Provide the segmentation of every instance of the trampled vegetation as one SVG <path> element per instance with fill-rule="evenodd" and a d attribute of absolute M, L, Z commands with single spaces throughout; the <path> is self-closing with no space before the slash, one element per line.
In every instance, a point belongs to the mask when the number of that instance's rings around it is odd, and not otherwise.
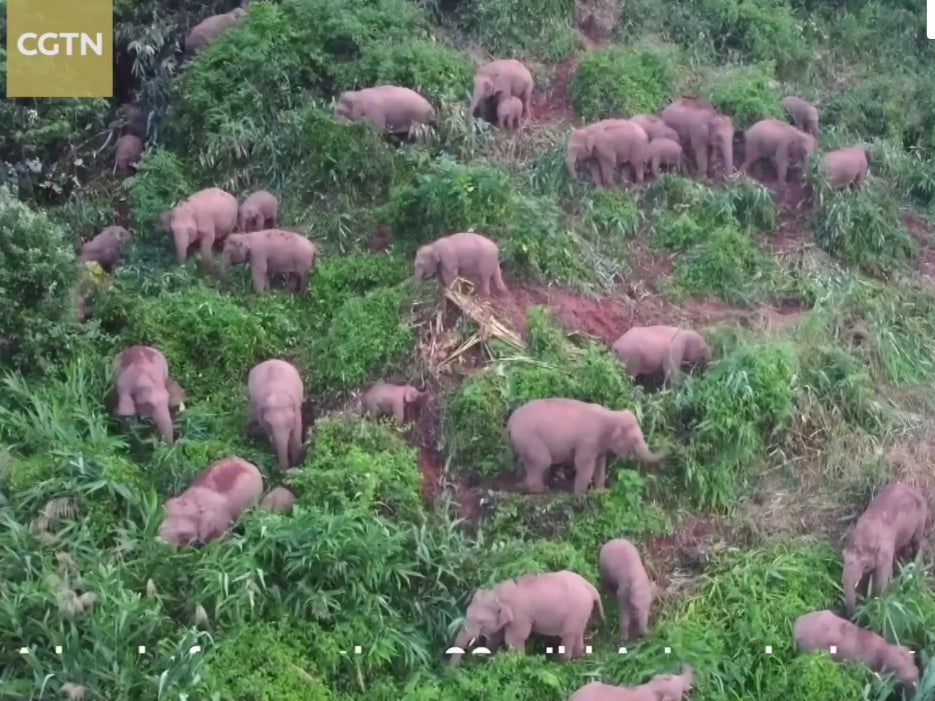
<path fill-rule="evenodd" d="M 810 610 L 842 608 L 840 539 L 878 487 L 900 477 L 935 495 L 935 240 L 935 55 L 918 1 L 702 0 L 690 3 L 601 0 L 254 0 L 245 18 L 190 61 L 176 47 L 191 25 L 234 6 L 218 0 L 165 3 L 116 2 L 119 100 L 130 86 L 151 115 L 145 156 L 136 173 L 122 181 L 111 173 L 117 100 L 4 100 L 0 202 L 0 637 L 5 656 L 0 697 L 273 701 L 462 701 L 562 699 L 591 679 L 633 685 L 689 662 L 696 670 L 694 701 L 899 698 L 890 679 L 793 649 L 791 622 Z M 702 97 L 733 118 L 738 134 L 763 117 L 786 118 L 780 100 L 795 93 L 820 105 L 822 152 L 863 140 L 873 154 L 869 175 L 859 190 L 831 193 L 811 168 L 802 184 L 737 175 L 724 182 L 667 174 L 642 187 L 598 189 L 565 173 L 569 128 L 609 116 L 654 112 L 687 92 Z M 619 654 L 614 597 L 605 594 L 608 622 L 592 624 L 591 654 L 568 663 L 544 652 L 555 641 L 533 638 L 524 656 L 503 651 L 450 668 L 445 655 L 473 589 L 525 573 L 572 569 L 596 584 L 598 549 L 613 536 L 632 539 L 663 594 L 654 605 L 650 634 Z M 211 185 L 241 196 L 262 187 L 280 195 L 282 225 L 305 231 L 321 252 L 307 294 L 255 293 L 244 269 L 224 278 L 204 273 L 196 257 L 180 267 L 158 215 L 184 197 Z M 511 411 L 532 398 L 568 396 L 636 412 L 650 447 L 671 452 L 655 469 L 617 460 L 605 491 L 574 497 L 560 484 L 541 497 L 522 494 L 504 425 Z M 164 500 L 184 489 L 205 465 L 237 455 L 261 467 L 267 488 L 284 483 L 298 498 L 291 515 L 249 510 L 229 536 L 199 549 L 173 549 L 156 540 Z M 281 474 L 267 443 L 246 433 L 248 371 L 273 356 L 300 368 L 308 401 L 308 453 L 300 467 Z M 935 550 L 930 536 L 921 558 L 903 568 L 886 593 L 858 609 L 861 624 L 915 650 L 923 676 L 914 701 L 935 700 L 935 603 L 929 569 Z M 174 446 L 165 446 L 148 421 L 119 422 L 108 404 L 113 357 L 133 343 L 158 347 L 187 395 Z M 497 240 L 510 294 L 483 302 L 466 286 L 442 296 L 434 284 L 412 286 L 412 257 L 419 244 L 468 229 Z M 631 383 L 608 346 L 633 324 L 673 324 L 704 330 L 715 361 L 670 388 Z M 332 116 L 332 101 L 343 90 L 384 83 L 409 86 L 431 99 L 439 118 L 430 133 L 400 144 Z M 524 60 L 536 79 L 531 121 L 508 133 L 467 114 L 472 74 L 481 61 L 513 56 Z M 430 387 L 433 399 L 404 427 L 355 415 L 358 392 L 379 379 Z M 96 275 L 75 263 L 75 245 L 114 223 L 132 231 L 124 263 L 110 275 Z M 77 293 L 87 293 L 88 320 L 75 318 Z"/>

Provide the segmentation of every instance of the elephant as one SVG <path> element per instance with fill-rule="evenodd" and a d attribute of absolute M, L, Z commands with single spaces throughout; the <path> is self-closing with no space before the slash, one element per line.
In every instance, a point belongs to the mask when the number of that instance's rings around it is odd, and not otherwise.
<path fill-rule="evenodd" d="M 230 234 L 225 242 L 222 257 L 222 269 L 228 270 L 231 265 L 249 262 L 252 280 L 255 291 L 259 293 L 269 290 L 272 276 L 278 274 L 292 274 L 298 277 L 297 292 L 306 292 L 311 269 L 315 266 L 317 255 L 317 246 L 299 233 L 277 229 L 267 229 L 250 233 L 240 234 Z"/>
<path fill-rule="evenodd" d="M 498 126 L 502 129 L 515 129 L 519 128 L 523 111 L 523 104 L 521 99 L 515 96 L 504 97 L 497 103 L 497 116 Z"/>
<path fill-rule="evenodd" d="M 507 429 L 513 448 L 526 469 L 525 488 L 528 493 L 541 493 L 546 491 L 545 479 L 550 467 L 557 464 L 573 464 L 575 469 L 574 494 L 582 494 L 593 480 L 596 489 L 603 489 L 606 481 L 606 465 L 607 453 L 612 452 L 621 458 L 633 454 L 643 463 L 652 464 L 660 462 L 667 456 L 667 452 L 652 453 L 646 443 L 635 415 L 627 410 L 612 410 L 603 406 L 574 399 L 554 397 L 533 400 L 516 409 L 508 419 Z"/>
<path fill-rule="evenodd" d="M 664 122 L 678 133 L 683 149 L 690 150 L 699 176 L 706 178 L 709 174 L 709 162 L 717 154 L 723 163 L 725 177 L 733 173 L 733 141 L 735 129 L 731 118 L 725 115 L 720 115 L 713 106 L 703 101 L 687 97 L 681 97 L 662 110 L 660 117 Z"/>
<path fill-rule="evenodd" d="M 680 378 L 682 365 L 686 363 L 695 364 L 703 364 L 711 361 L 711 353 L 702 335 L 693 330 L 659 325 L 644 327 L 632 327 L 613 343 L 612 350 L 624 364 L 628 375 L 632 378 L 663 372 L 667 382 L 675 382 Z"/>
<path fill-rule="evenodd" d="M 632 117 L 628 121 L 636 124 L 643 128 L 651 142 L 656 139 L 664 138 L 680 142 L 679 133 L 669 126 L 659 117 L 655 115 L 640 114 Z"/>
<path fill-rule="evenodd" d="M 828 152 L 821 159 L 820 167 L 828 183 L 835 189 L 843 189 L 851 186 L 858 187 L 862 184 L 871 162 L 870 150 L 864 144 L 856 144 L 851 146 Z"/>
<path fill-rule="evenodd" d="M 684 695 L 692 689 L 693 683 L 693 670 L 688 664 L 682 664 L 682 673 L 678 675 L 670 674 L 656 675 L 646 683 L 631 687 L 614 685 L 601 682 L 591 682 L 579 688 L 569 696 L 568 701 L 682 701 Z"/>
<path fill-rule="evenodd" d="M 270 359 L 257 364 L 249 372 L 247 383 L 251 409 L 251 423 L 262 428 L 276 453 L 279 469 L 285 470 L 300 462 L 303 442 L 303 427 L 302 406 L 304 402 L 304 387 L 298 370 L 290 363 L 277 359 Z"/>
<path fill-rule="evenodd" d="M 141 139 L 145 139 L 147 134 L 148 120 L 148 116 L 145 110 L 139 104 L 124 103 L 120 108 L 121 121 L 125 129 L 125 133 L 134 135 Z"/>
<path fill-rule="evenodd" d="M 218 14 L 208 17 L 191 29 L 185 41 L 185 49 L 189 54 L 193 54 L 210 44 L 247 14 L 246 9 L 238 7 L 227 13 Z"/>
<path fill-rule="evenodd" d="M 606 620 L 600 595 L 596 588 L 582 576 L 568 569 L 540 574 L 528 574 L 498 583 L 491 589 L 477 589 L 467 607 L 463 625 L 454 642 L 454 646 L 464 649 L 480 637 L 490 638 L 501 634 L 509 648 L 524 653 L 526 641 L 531 633 L 547 636 L 560 636 L 566 659 L 580 657 L 585 651 L 584 636 L 595 606 L 602 621 Z M 453 653 L 451 659 L 453 666 L 460 663 L 461 653 Z"/>
<path fill-rule="evenodd" d="M 607 119 L 577 129 L 573 129 L 568 141 L 566 162 L 569 177 L 574 180 L 577 176 L 577 164 L 583 160 L 591 161 L 592 182 L 597 187 L 613 185 L 615 170 L 618 165 L 629 163 L 635 183 L 642 183 L 644 178 L 644 170 L 647 159 L 649 139 L 642 127 L 627 120 L 617 119 Z"/>
<path fill-rule="evenodd" d="M 683 152 L 680 142 L 663 137 L 651 140 L 648 146 L 647 159 L 653 178 L 658 177 L 662 165 L 671 166 L 677 172 L 681 172 L 682 168 L 682 158 Z"/>
<path fill-rule="evenodd" d="M 116 143 L 115 162 L 114 172 L 126 173 L 131 167 L 135 168 L 142 155 L 144 148 L 141 138 L 133 134 L 126 134 L 118 138 Z"/>
<path fill-rule="evenodd" d="M 811 135 L 817 140 L 819 137 L 819 112 L 815 105 L 803 99 L 796 96 L 786 96 L 781 102 L 782 106 L 788 111 L 793 118 L 796 128 Z"/>
<path fill-rule="evenodd" d="M 426 278 L 438 273 L 442 285 L 449 288 L 458 276 L 472 277 L 479 286 L 483 296 L 490 296 L 492 286 L 502 293 L 509 292 L 503 279 L 499 259 L 499 247 L 493 241 L 482 235 L 468 232 L 463 232 L 442 237 L 431 243 L 421 246 L 417 251 L 414 262 L 414 280 L 417 285 Z"/>
<path fill-rule="evenodd" d="M 796 619 L 793 628 L 793 636 L 798 648 L 808 651 L 828 651 L 836 659 L 862 662 L 879 674 L 894 673 L 897 679 L 910 690 L 914 690 L 919 680 L 919 672 L 911 651 L 905 647 L 889 643 L 885 638 L 871 631 L 866 630 L 828 610 L 821 610 L 802 615 Z M 830 650 L 831 646 L 837 647 L 834 651 Z"/>
<path fill-rule="evenodd" d="M 648 577 L 637 549 L 628 539 L 616 538 L 605 543 L 599 551 L 599 567 L 601 584 L 617 596 L 620 606 L 620 616 L 619 633 L 621 640 L 626 641 L 630 636 L 631 625 L 635 627 L 637 636 L 645 636 L 648 632 L 649 615 L 656 588 L 654 584 Z"/>
<path fill-rule="evenodd" d="M 358 122 L 371 122 L 382 133 L 408 133 L 414 124 L 431 124 L 435 117 L 434 108 L 426 98 L 409 88 L 392 85 L 380 85 L 355 91 L 344 91 L 339 97 L 335 106 L 335 114 L 338 118 Z"/>
<path fill-rule="evenodd" d="M 288 513 L 293 509 L 295 502 L 295 497 L 291 491 L 284 487 L 280 486 L 269 491 L 260 503 L 260 508 L 266 510 L 276 513 Z"/>
<path fill-rule="evenodd" d="M 763 158 L 770 159 L 776 169 L 778 182 L 785 183 L 790 166 L 798 165 L 804 168 L 816 147 L 816 142 L 813 136 L 787 123 L 771 118 L 756 121 L 744 134 L 745 148 L 745 156 L 742 170 L 748 173 L 752 164 Z"/>
<path fill-rule="evenodd" d="M 239 207 L 238 226 L 241 232 L 248 233 L 266 228 L 276 228 L 278 220 L 279 201 L 276 196 L 264 190 L 251 193 Z"/>
<path fill-rule="evenodd" d="M 520 98 L 522 104 L 521 118 L 525 119 L 530 116 L 531 98 L 534 85 L 533 78 L 527 67 L 521 62 L 515 59 L 498 59 L 483 65 L 476 71 L 474 78 L 474 86 L 469 111 L 472 116 L 477 116 L 482 102 L 499 95 L 499 101 L 512 97 Z"/>
<path fill-rule="evenodd" d="M 179 265 L 186 263 L 189 248 L 195 243 L 199 244 L 202 261 L 209 264 L 212 260 L 214 244 L 224 239 L 236 227 L 239 209 L 236 197 L 219 188 L 211 187 L 197 192 L 172 209 L 167 219 L 168 228 L 172 233 Z"/>
<path fill-rule="evenodd" d="M 78 262 L 97 262 L 106 272 L 111 272 L 120 262 L 125 242 L 129 239 L 130 235 L 129 231 L 123 227 L 115 225 L 104 228 L 100 233 L 90 240 L 82 244 Z"/>
<path fill-rule="evenodd" d="M 928 515 L 928 508 L 925 497 L 917 489 L 903 482 L 893 482 L 881 488 L 858 519 L 843 550 L 844 567 L 843 576 L 843 588 L 848 616 L 854 616 L 857 589 L 868 573 L 872 573 L 873 590 L 877 596 L 882 595 L 887 586 L 893 570 L 895 561 L 901 552 L 907 551 L 914 556 L 920 549 Z"/>
<path fill-rule="evenodd" d="M 420 391 L 410 385 L 396 385 L 384 383 L 377 383 L 364 392 L 361 398 L 362 408 L 365 414 L 375 417 L 392 414 L 398 424 L 404 424 L 407 407 L 420 405 L 428 395 L 428 390 Z"/>
<path fill-rule="evenodd" d="M 220 538 L 225 535 L 244 511 L 258 502 L 263 491 L 263 480 L 260 470 L 253 464 L 238 457 L 227 457 L 213 463 L 199 473 L 189 487 L 176 497 L 169 498 L 164 505 L 165 515 L 159 529 L 159 538 L 170 544 L 187 546 L 206 543 Z"/>
<path fill-rule="evenodd" d="M 174 432 L 171 410 L 182 406 L 186 393 L 169 377 L 168 364 L 163 354 L 154 348 L 141 345 L 135 345 L 127 348 L 118 355 L 115 361 L 117 403 L 114 414 L 118 417 L 141 416 L 151 418 L 166 443 L 170 445 L 174 444 Z"/>

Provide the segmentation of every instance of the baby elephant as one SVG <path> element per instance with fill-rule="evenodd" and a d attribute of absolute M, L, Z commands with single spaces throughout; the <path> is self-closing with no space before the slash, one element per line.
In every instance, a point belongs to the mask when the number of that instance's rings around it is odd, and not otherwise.
<path fill-rule="evenodd" d="M 200 251 L 203 262 L 208 263 L 212 261 L 214 244 L 224 239 L 236 226 L 238 214 L 238 204 L 234 196 L 219 188 L 213 187 L 198 191 L 178 205 L 164 218 L 164 222 L 172 233 L 178 261 L 181 266 L 186 262 L 189 248 L 196 243 L 200 245 Z"/>
<path fill-rule="evenodd" d="M 279 468 L 285 470 L 297 464 L 301 458 L 303 432 L 302 407 L 304 400 L 304 388 L 298 370 L 288 362 L 271 358 L 254 366 L 248 376 L 248 390 L 251 406 L 251 420 L 263 429 L 276 452 Z"/>
<path fill-rule="evenodd" d="M 917 490 L 906 483 L 896 482 L 887 485 L 880 489 L 858 520 L 843 551 L 844 566 L 843 585 L 847 612 L 850 617 L 855 611 L 856 591 L 867 574 L 872 573 L 873 592 L 878 596 L 885 591 L 892 573 L 895 561 L 900 551 L 907 551 L 914 556 L 920 549 L 928 513 L 926 498 Z"/>
<path fill-rule="evenodd" d="M 509 97 L 502 97 L 497 104 L 497 114 L 498 126 L 502 129 L 517 129 L 520 124 L 523 112 L 523 102 L 518 96 L 511 96 Z"/>
<path fill-rule="evenodd" d="M 248 13 L 244 8 L 236 8 L 230 12 L 214 15 L 207 18 L 191 29 L 185 41 L 185 49 L 188 53 L 192 54 L 202 49 L 214 41 L 229 28 L 235 24 Z"/>
<path fill-rule="evenodd" d="M 819 136 L 819 113 L 816 107 L 809 102 L 796 96 L 787 96 L 781 102 L 782 106 L 790 113 L 793 118 L 795 126 L 800 130 L 810 134 L 817 139 Z"/>
<path fill-rule="evenodd" d="M 472 233 L 456 233 L 422 246 L 417 251 L 414 264 L 416 284 L 439 272 L 441 284 L 449 288 L 458 276 L 471 277 L 479 284 L 482 296 L 490 296 L 491 284 L 503 294 L 508 291 L 502 277 L 499 259 L 499 249 L 496 243 L 480 234 Z"/>
<path fill-rule="evenodd" d="M 682 147 L 678 141 L 667 138 L 658 138 L 650 141 L 647 154 L 647 163 L 649 166 L 653 177 L 658 177 L 662 165 L 673 168 L 677 172 L 682 172 Z"/>
<path fill-rule="evenodd" d="M 231 264 L 249 263 L 254 290 L 259 293 L 270 289 L 271 277 L 277 274 L 293 274 L 298 280 L 295 289 L 299 292 L 307 292 L 310 272 L 316 261 L 317 246 L 299 233 L 277 229 L 269 229 L 243 234 L 230 234 L 226 239 L 223 251 L 222 269 L 228 270 Z"/>
<path fill-rule="evenodd" d="M 525 649 L 525 643 L 531 632 L 546 636 L 560 636 L 566 659 L 578 657 L 585 652 L 584 636 L 594 608 L 598 610 L 601 620 L 606 620 L 599 592 L 593 585 L 575 572 L 563 570 L 539 574 L 529 574 L 498 583 L 493 589 L 477 589 L 467 607 L 463 626 L 454 642 L 454 646 L 463 649 L 479 637 L 496 638 L 501 632 L 508 647 L 523 653 Z M 453 653 L 451 659 L 453 666 L 460 663 L 461 653 Z"/>
<path fill-rule="evenodd" d="M 582 494 L 593 480 L 596 490 L 605 487 L 607 453 L 612 452 L 621 458 L 633 454 L 644 463 L 658 463 L 667 456 L 666 452 L 655 454 L 650 451 L 634 414 L 627 410 L 614 411 L 600 405 L 567 398 L 548 398 L 533 400 L 517 408 L 508 419 L 507 429 L 512 445 L 525 469 L 525 487 L 528 493 L 540 493 L 546 491 L 545 479 L 550 467 L 559 464 L 573 464 L 575 469 L 574 494 Z"/>
<path fill-rule="evenodd" d="M 136 345 L 124 350 L 115 360 L 117 404 L 114 414 L 119 417 L 130 417 L 135 415 L 152 419 L 166 443 L 170 445 L 174 444 L 174 433 L 171 410 L 181 406 L 185 398 L 185 393 L 169 376 L 167 361 L 161 352 L 152 347 Z"/>
<path fill-rule="evenodd" d="M 395 385 L 384 383 L 377 383 L 370 388 L 362 395 L 361 400 L 364 413 L 374 418 L 389 414 L 393 415 L 398 424 L 404 424 L 407 406 L 418 406 L 428 395 L 428 390 L 420 391 L 410 385 Z"/>
<path fill-rule="evenodd" d="M 142 140 L 137 136 L 133 134 L 125 134 L 118 139 L 116 143 L 115 166 L 114 172 L 125 173 L 131 167 L 135 167 L 139 160 L 143 152 L 144 148 Z"/>
<path fill-rule="evenodd" d="M 800 616 L 794 623 L 793 634 L 796 643 L 802 650 L 830 652 L 833 658 L 862 662 L 879 674 L 893 673 L 902 685 L 914 691 L 919 679 L 919 672 L 911 651 L 902 646 L 892 644 L 876 633 L 863 629 L 828 610 L 822 610 Z M 834 651 L 830 650 L 831 646 L 837 647 Z"/>
<path fill-rule="evenodd" d="M 287 513 L 292 510 L 295 503 L 295 496 L 287 488 L 279 486 L 267 493 L 260 504 L 260 508 L 276 513 Z"/>
<path fill-rule="evenodd" d="M 648 624 L 651 604 L 654 596 L 655 586 L 648 577 L 638 551 L 630 541 L 622 538 L 617 538 L 604 543 L 599 554 L 599 567 L 601 584 L 617 596 L 620 606 L 620 616 L 619 633 L 622 640 L 629 640 L 631 627 L 635 627 L 635 631 L 638 636 L 645 636 L 648 632 Z"/>
<path fill-rule="evenodd" d="M 761 159 L 769 159 L 776 169 L 777 181 L 781 183 L 786 182 L 789 168 L 793 166 L 805 167 L 816 147 L 816 141 L 813 136 L 785 122 L 770 118 L 757 122 L 747 129 L 744 135 L 745 156 L 742 170 L 748 173 L 753 164 Z"/>
<path fill-rule="evenodd" d="M 682 364 L 696 364 L 710 362 L 711 353 L 702 336 L 697 331 L 669 326 L 650 326 L 648 327 L 633 327 L 623 334 L 612 346 L 612 350 L 624 364 L 628 375 L 632 378 L 663 372 L 667 382 L 676 382 L 680 377 Z"/>
<path fill-rule="evenodd" d="M 81 253 L 79 257 L 79 262 L 97 262 L 105 271 L 111 272 L 120 262 L 124 245 L 131 235 L 123 226 L 111 226 L 104 229 L 92 239 L 82 244 Z"/>
<path fill-rule="evenodd" d="M 821 160 L 820 167 L 827 181 L 832 188 L 840 190 L 851 186 L 858 187 L 862 184 L 871 162 L 870 151 L 862 143 L 852 146 L 839 149 L 826 153 Z"/>
<path fill-rule="evenodd" d="M 692 689 L 693 683 L 693 670 L 689 665 L 683 664 L 682 673 L 678 675 L 670 674 L 656 675 L 649 681 L 643 684 L 632 687 L 619 686 L 598 682 L 591 682 L 578 689 L 569 697 L 568 701 L 682 701 L 684 695 Z"/>
<path fill-rule="evenodd" d="M 165 516 L 159 528 L 159 536 L 168 543 L 178 545 L 192 545 L 209 542 L 221 538 L 229 530 L 244 511 L 258 502 L 263 490 L 262 475 L 256 466 L 238 457 L 228 457 L 212 463 L 198 475 L 189 487 L 178 496 L 167 500 L 165 504 Z"/>
<path fill-rule="evenodd" d="M 278 220 L 279 201 L 276 196 L 266 191 L 262 190 L 250 194 L 239 207 L 238 225 L 241 231 L 247 233 L 269 228 L 275 228 Z"/>

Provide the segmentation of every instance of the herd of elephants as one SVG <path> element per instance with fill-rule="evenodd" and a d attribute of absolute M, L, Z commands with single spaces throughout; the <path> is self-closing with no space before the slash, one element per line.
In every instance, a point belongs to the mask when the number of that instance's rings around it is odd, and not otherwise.
<path fill-rule="evenodd" d="M 613 185 L 618 166 L 629 165 L 634 182 L 642 183 L 646 167 L 655 178 L 664 165 L 684 171 L 683 148 L 700 176 L 707 176 L 717 158 L 726 175 L 733 171 L 733 120 L 700 100 L 683 96 L 656 114 L 604 120 L 573 130 L 568 142 L 567 167 L 572 178 L 580 161 L 589 162 L 594 186 Z M 222 271 L 233 263 L 248 263 L 256 292 L 268 290 L 275 274 L 294 278 L 296 292 L 306 291 L 318 249 L 302 232 L 278 228 L 279 198 L 266 191 L 253 192 L 241 202 L 220 188 L 210 187 L 192 195 L 163 214 L 159 222 L 172 236 L 179 263 L 184 263 L 191 248 L 198 245 L 203 262 L 210 266 L 216 244 L 222 246 Z M 607 453 L 657 464 L 668 454 L 650 452 L 634 413 L 572 399 L 557 397 L 532 400 L 514 410 L 505 429 L 525 472 L 525 490 L 531 493 L 544 493 L 549 470 L 558 464 L 575 467 L 574 494 L 605 487 Z M 531 633 L 561 638 L 560 654 L 572 659 L 585 653 L 585 633 L 595 608 L 604 621 L 600 591 L 578 573 L 564 570 L 513 578 L 473 593 L 450 660 L 457 665 L 465 648 L 481 638 L 492 651 L 504 644 L 522 652 Z M 226 457 L 206 467 L 182 493 L 167 500 L 159 537 L 173 545 L 194 546 L 223 537 L 252 505 L 283 513 L 292 510 L 296 498 L 281 485 L 263 496 L 264 480 L 258 467 L 238 457 Z M 898 559 L 919 552 L 928 515 L 926 498 L 910 484 L 896 481 L 881 488 L 858 520 L 843 551 L 845 609 L 852 619 L 858 591 L 868 578 L 876 595 L 884 592 Z M 252 424 L 266 434 L 282 471 L 304 460 L 303 382 L 298 369 L 285 360 L 267 359 L 249 370 L 247 385 Z M 881 674 L 892 673 L 905 689 L 915 689 L 920 675 L 912 652 L 826 609 L 801 615 L 793 624 L 793 638 L 802 650 L 828 650 L 835 658 L 859 661 Z M 186 394 L 170 376 L 167 360 L 157 348 L 137 345 L 125 349 L 115 360 L 116 416 L 150 418 L 167 444 L 175 439 L 172 411 L 181 406 Z M 631 327 L 611 346 L 629 377 L 663 374 L 667 383 L 677 381 L 684 365 L 704 365 L 712 356 L 701 333 L 670 326 Z M 478 233 L 454 233 L 419 248 L 413 261 L 416 282 L 437 274 L 445 287 L 461 276 L 475 280 L 482 295 L 508 292 L 500 271 L 498 245 Z M 781 182 L 791 167 L 802 166 L 816 149 L 819 117 L 817 107 L 792 95 L 782 100 L 795 124 L 764 118 L 745 131 L 744 171 L 761 159 L 771 160 Z M 618 537 L 601 546 L 598 558 L 601 585 L 615 595 L 620 605 L 619 637 L 623 640 L 648 633 L 651 604 L 659 591 L 647 574 L 636 546 Z M 371 123 L 383 133 L 401 133 L 434 120 L 432 104 L 414 90 L 392 84 L 341 93 L 335 104 L 336 118 Z M 518 60 L 502 58 L 478 68 L 469 111 L 512 129 L 529 117 L 533 83 L 529 70 Z M 626 688 L 592 681 L 574 692 L 568 701 L 680 701 L 693 686 L 693 668 L 684 664 L 681 674 L 657 675 L 642 685 Z M 428 392 L 411 386 L 377 383 L 362 394 L 361 408 L 371 416 L 391 415 L 402 425 L 410 407 L 418 408 Z M 867 148 L 859 144 L 824 154 L 820 167 L 833 188 L 861 185 L 871 160 Z M 96 262 L 109 271 L 119 264 L 129 231 L 112 225 L 83 245 L 79 260 Z M 186 48 L 197 51 L 246 14 L 241 9 L 211 17 L 191 30 Z M 117 140 L 117 166 L 124 169 L 135 164 L 144 150 L 138 130 Z"/>

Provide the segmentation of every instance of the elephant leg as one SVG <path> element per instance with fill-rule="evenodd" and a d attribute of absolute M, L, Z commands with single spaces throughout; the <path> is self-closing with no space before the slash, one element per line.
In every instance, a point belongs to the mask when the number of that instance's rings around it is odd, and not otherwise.
<path fill-rule="evenodd" d="M 597 459 L 595 455 L 589 452 L 581 451 L 575 455 L 575 470 L 574 493 L 577 495 L 583 494 L 590 484 L 595 472 Z"/>
<path fill-rule="evenodd" d="M 258 261 L 251 260 L 250 266 L 251 268 L 251 276 L 254 288 L 257 293 L 260 293 L 269 288 L 269 281 L 267 275 L 266 265 Z"/>
<path fill-rule="evenodd" d="M 860 187 L 863 181 L 865 176 L 864 172 L 859 172 L 853 181 L 853 187 L 855 188 Z"/>
<path fill-rule="evenodd" d="M 637 162 L 631 162 L 631 166 L 633 173 L 633 178 L 636 184 L 642 184 L 644 181 L 644 164 Z"/>
<path fill-rule="evenodd" d="M 401 425 L 405 423 L 405 402 L 400 398 L 395 400 L 393 404 L 393 411 L 394 417 L 397 423 Z"/>
<path fill-rule="evenodd" d="M 215 241 L 215 233 L 213 229 L 208 231 L 200 232 L 199 236 L 201 257 L 203 262 L 210 263 L 213 257 L 213 248 Z"/>
<path fill-rule="evenodd" d="M 525 478 L 524 482 L 525 490 L 529 493 L 544 493 L 547 489 L 545 482 L 545 478 L 552 463 L 551 455 L 543 445 L 537 449 L 533 449 L 520 455 L 520 459 L 524 466 L 525 470 Z"/>
<path fill-rule="evenodd" d="M 300 455 L 302 448 L 302 422 L 301 405 L 297 405 L 295 409 L 294 424 L 290 436 L 290 460 L 293 465 L 297 464 L 300 459 Z"/>
<path fill-rule="evenodd" d="M 876 564 L 872 574 L 873 592 L 876 596 L 881 596 L 885 591 L 892 575 L 894 555 L 893 552 L 880 550 L 877 555 Z"/>
<path fill-rule="evenodd" d="M 490 297 L 491 293 L 491 283 L 492 273 L 484 271 L 480 273 L 478 282 L 479 282 L 481 295 L 485 297 Z"/>
<path fill-rule="evenodd" d="M 530 85 L 524 89 L 521 99 L 523 107 L 522 110 L 522 118 L 527 119 L 531 113 L 531 106 L 532 86 Z"/>
<path fill-rule="evenodd" d="M 298 273 L 298 292 L 303 293 L 307 292 L 308 288 L 309 278 L 310 274 L 309 270 L 305 270 L 305 271 Z"/>
<path fill-rule="evenodd" d="M 657 178 L 659 174 L 660 170 L 660 162 L 658 156 L 654 155 L 651 161 L 651 174 L 653 178 Z"/>
<path fill-rule="evenodd" d="M 583 644 L 579 643 L 579 633 L 566 633 L 561 636 L 561 644 L 563 648 L 562 656 L 567 660 L 580 656 L 579 649 L 583 652 Z"/>
<path fill-rule="evenodd" d="M 519 621 L 515 619 L 504 631 L 504 638 L 507 645 L 510 649 L 515 650 L 522 654 L 525 654 L 525 643 L 532 631 L 532 624 L 528 621 Z"/>
<path fill-rule="evenodd" d="M 777 181 L 780 183 L 785 183 L 788 175 L 789 157 L 788 148 L 785 146 L 780 146 L 777 150 L 774 159 L 774 163 L 777 174 Z"/>
<path fill-rule="evenodd" d="M 594 490 L 601 490 L 605 489 L 606 481 L 606 467 L 607 459 L 606 454 L 598 457 L 595 463 L 594 482 Z"/>
<path fill-rule="evenodd" d="M 702 143 L 693 143 L 693 149 L 699 177 L 704 178 L 708 176 L 708 145 L 706 141 Z"/>
<path fill-rule="evenodd" d="M 631 611 L 631 626 L 635 628 L 637 636 L 643 637 L 648 634 L 649 607 L 633 607 Z"/>
<path fill-rule="evenodd" d="M 597 163 L 593 158 L 590 162 L 590 169 L 591 173 L 592 183 L 595 187 L 601 187 L 601 180 L 600 171 Z"/>
<path fill-rule="evenodd" d="M 440 279 L 443 286 L 447 288 L 451 286 L 458 277 L 458 271 L 457 267 L 451 265 L 447 265 L 443 263 L 440 267 Z"/>
<path fill-rule="evenodd" d="M 615 164 L 612 159 L 599 156 L 597 160 L 599 165 L 600 175 L 603 186 L 610 186 L 614 184 L 614 176 Z"/>
<path fill-rule="evenodd" d="M 630 612 L 628 599 L 625 593 L 618 593 L 618 598 L 620 611 L 619 636 L 622 641 L 628 640 L 630 635 L 630 628 L 631 612 Z"/>

